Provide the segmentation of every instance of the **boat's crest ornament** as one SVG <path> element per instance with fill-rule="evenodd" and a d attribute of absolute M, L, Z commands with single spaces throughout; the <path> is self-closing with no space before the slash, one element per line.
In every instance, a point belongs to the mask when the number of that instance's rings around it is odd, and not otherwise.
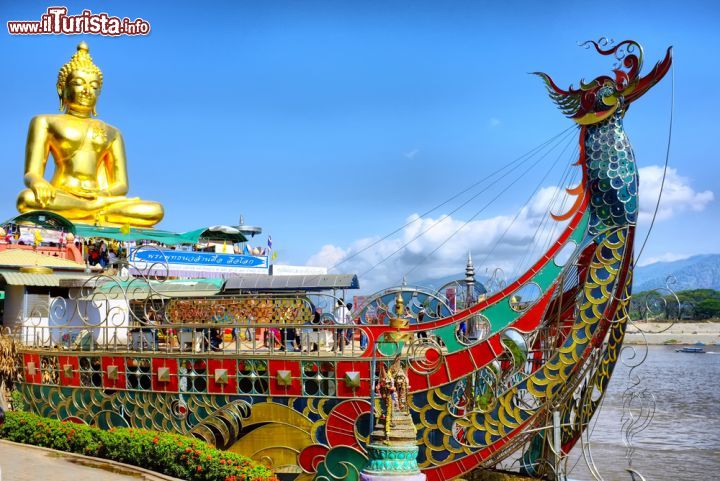
<path fill-rule="evenodd" d="M 612 47 L 612 41 L 602 38 L 597 42 L 589 41 L 580 44 L 587 48 L 594 47 L 597 52 L 605 56 L 613 56 L 617 61 L 613 70 L 614 77 L 602 75 L 589 82 L 580 81 L 580 87 L 576 89 L 572 85 L 566 90 L 559 88 L 549 75 L 541 72 L 533 72 L 544 80 L 551 98 L 559 107 L 563 113 L 581 125 L 593 124 L 606 119 L 616 111 L 622 109 L 640 97 L 664 77 L 671 64 L 672 47 L 668 48 L 665 58 L 656 64 L 650 73 L 644 77 L 640 76 L 643 60 L 643 51 L 641 46 L 633 40 L 625 40 Z"/>

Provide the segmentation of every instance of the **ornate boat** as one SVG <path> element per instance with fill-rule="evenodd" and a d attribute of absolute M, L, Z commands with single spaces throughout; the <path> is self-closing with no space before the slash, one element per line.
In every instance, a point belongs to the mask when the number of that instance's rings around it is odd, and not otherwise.
<path fill-rule="evenodd" d="M 581 183 L 568 192 L 576 197 L 571 210 L 555 218 L 568 224 L 548 250 L 529 269 L 502 289 L 477 297 L 470 285 L 458 309 L 430 291 L 400 287 L 372 296 L 354 312 L 352 331 L 332 314 L 340 295 L 303 286 L 281 292 L 271 286 L 249 287 L 229 278 L 220 292 L 211 296 L 172 291 L 162 280 L 163 261 L 147 267 L 146 274 L 123 278 L 100 275 L 73 287 L 72 296 L 52 301 L 48 326 L 27 326 L 14 342 L 21 362 L 18 386 L 28 407 L 45 416 L 108 427 L 131 426 L 190 434 L 270 464 L 279 474 L 306 479 L 355 479 L 367 461 L 366 447 L 373 423 L 377 373 L 399 360 L 408 370 L 409 410 L 418 432 L 419 466 L 430 481 L 456 478 L 479 466 L 494 466 L 513 455 L 521 460 L 522 469 L 533 476 L 551 473 L 579 439 L 602 398 L 623 342 L 631 289 L 634 238 L 638 209 L 636 163 L 622 122 L 628 107 L 664 77 L 671 64 L 671 51 L 645 76 L 640 75 L 643 57 L 640 44 L 627 40 L 612 47 L 592 41 L 587 45 L 619 62 L 612 74 L 564 91 L 547 74 L 539 73 L 556 105 L 577 124 Z M 322 339 L 348 339 L 344 350 L 294 350 L 275 343 L 275 330 L 296 330 L 304 347 L 322 344 Z M 214 349 L 202 346 L 219 328 L 232 334 Z M 316 306 L 327 306 L 320 319 L 314 313 Z M 264 329 L 267 345 L 258 339 Z"/>

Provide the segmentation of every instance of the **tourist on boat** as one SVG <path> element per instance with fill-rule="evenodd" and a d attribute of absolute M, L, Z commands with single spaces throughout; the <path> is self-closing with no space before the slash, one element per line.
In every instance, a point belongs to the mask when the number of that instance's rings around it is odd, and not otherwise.
<path fill-rule="evenodd" d="M 352 345 L 354 334 L 354 328 L 350 327 L 346 329 L 345 335 L 346 343 Z M 353 325 L 352 313 L 353 303 L 347 303 L 346 306 L 349 318 L 347 325 Z"/>
<path fill-rule="evenodd" d="M 100 263 L 100 254 L 98 250 L 95 246 L 91 245 L 88 249 L 87 262 L 90 266 L 94 266 Z"/>
<path fill-rule="evenodd" d="M 282 343 L 281 334 L 279 329 L 275 327 L 270 327 L 265 330 L 264 336 L 264 346 L 272 350 L 277 349 L 282 349 Z"/>
<path fill-rule="evenodd" d="M 359 346 L 361 350 L 362 351 L 366 350 L 368 346 L 368 337 L 366 333 L 361 329 L 359 329 L 360 333 L 360 346 Z M 362 325 L 361 318 L 359 315 L 353 320 L 355 324 Z"/>
<path fill-rule="evenodd" d="M 464 341 L 468 340 L 467 339 L 467 324 L 465 320 L 464 320 L 459 323 L 456 334 L 458 338 Z"/>
<path fill-rule="evenodd" d="M 318 351 L 318 346 L 317 342 L 311 342 L 311 336 L 317 340 L 317 335 L 312 334 L 318 332 L 318 328 L 302 328 L 303 337 L 301 340 L 301 351 L 308 352 L 314 352 Z M 313 313 L 313 318 L 304 324 L 308 325 L 312 325 L 316 326 L 320 324 L 321 320 L 321 309 L 311 304 L 311 309 Z"/>
<path fill-rule="evenodd" d="M 424 322 L 424 318 L 426 314 L 426 312 L 425 307 L 421 307 L 421 308 L 418 313 L 417 318 L 417 324 L 421 324 Z M 426 338 L 428 337 L 427 332 L 426 330 L 421 330 L 417 332 L 417 337 L 420 338 Z"/>
<path fill-rule="evenodd" d="M 221 347 L 223 340 L 222 329 L 215 327 L 217 328 L 211 328 L 209 332 L 210 342 L 210 349 L 213 351 L 221 351 Z"/>
<path fill-rule="evenodd" d="M 99 263 L 103 269 L 107 268 L 109 262 L 107 245 L 105 244 L 104 240 L 101 240 L 98 248 L 99 256 Z"/>
<path fill-rule="evenodd" d="M 337 306 L 334 312 L 335 323 L 339 325 L 348 325 L 350 322 L 350 314 L 343 300 L 341 299 L 337 301 Z M 335 340 L 333 348 L 333 352 L 344 352 L 345 344 L 345 333 L 346 329 L 338 328 L 335 334 Z"/>
<path fill-rule="evenodd" d="M 360 330 L 360 347 L 361 351 L 363 351 L 367 349 L 368 345 L 368 337 L 366 333 L 364 331 Z M 360 323 L 359 317 L 357 320 L 358 324 Z"/>
<path fill-rule="evenodd" d="M 285 328 L 281 330 L 283 335 L 283 346 L 287 351 L 292 352 L 299 350 L 299 341 L 300 337 L 298 334 L 298 330 L 294 328 Z"/>
<path fill-rule="evenodd" d="M 108 263 L 109 267 L 113 268 L 117 267 L 118 261 L 118 257 L 114 250 L 110 249 L 108 253 Z"/>
<path fill-rule="evenodd" d="M 156 314 L 153 310 L 147 313 L 148 326 L 141 329 L 142 334 L 143 332 L 143 337 L 151 343 L 151 347 L 155 350 L 159 350 L 159 339 L 157 329 L 158 324 L 160 323 L 156 317 Z"/>

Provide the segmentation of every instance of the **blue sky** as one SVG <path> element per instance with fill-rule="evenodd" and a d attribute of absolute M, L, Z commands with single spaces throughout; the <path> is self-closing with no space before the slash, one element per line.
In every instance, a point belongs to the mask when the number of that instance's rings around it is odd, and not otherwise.
<path fill-rule="evenodd" d="M 132 195 L 164 202 L 167 216 L 159 228 L 182 231 L 219 223 L 235 224 L 240 214 L 270 234 L 282 262 L 330 264 L 404 224 L 411 215 L 421 213 L 571 125 L 548 99 L 541 82 L 526 72 L 544 70 L 563 86 L 609 72 L 612 62 L 578 46 L 576 42 L 605 36 L 620 40 L 633 37 L 645 46 L 645 70 L 661 59 L 668 45 L 675 47 L 675 118 L 670 162 L 672 191 L 643 256 L 648 260 L 719 251 L 718 162 L 716 150 L 718 100 L 713 84 L 719 73 L 720 9 L 711 2 L 656 2 L 643 8 L 610 3 L 588 9 L 588 2 L 243 2 L 65 2 L 72 15 L 83 9 L 150 21 L 152 33 L 145 37 L 57 36 L 16 36 L 0 33 L 5 113 L 0 117 L 1 166 L 0 217 L 13 217 L 16 194 L 20 191 L 27 124 L 33 115 L 58 111 L 54 85 L 59 67 L 70 58 L 79 40 L 86 40 L 106 79 L 98 106 L 99 118 L 120 128 L 126 141 Z M 487 242 L 519 211 L 553 159 L 547 159 L 474 220 L 486 222 L 469 226 L 412 273 L 419 279 L 460 271 L 468 248 L 480 259 L 489 251 Z M 669 77 L 630 109 L 625 120 L 639 165 L 651 180 L 665 160 L 672 86 Z M 435 230 L 436 238 L 411 244 L 408 255 L 399 254 L 371 273 L 367 285 L 396 284 L 400 276 L 439 245 L 453 221 L 462 225 L 483 205 L 480 197 Z M 406 240 L 421 221 L 344 265 L 342 269 L 362 273 Z M 0 6 L 1 20 L 37 20 L 49 4 L 31 1 Z M 496 264 L 511 268 L 510 258 L 523 250 L 522 245 L 495 250 L 482 268 Z M 556 185 L 570 157 L 569 153 L 541 186 L 548 189 Z M 533 211 L 541 212 L 541 191 L 518 219 L 533 224 Z M 431 222 L 450 212 L 450 207 L 431 213 Z M 655 202 L 641 193 L 646 212 Z"/>

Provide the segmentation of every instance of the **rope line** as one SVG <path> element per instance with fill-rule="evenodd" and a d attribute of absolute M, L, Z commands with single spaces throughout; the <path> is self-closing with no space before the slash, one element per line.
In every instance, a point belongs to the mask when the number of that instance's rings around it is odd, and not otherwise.
<path fill-rule="evenodd" d="M 408 271 L 404 274 L 407 276 L 414 271 L 423 263 L 434 254 L 480 214 L 500 197 L 505 191 L 516 183 L 547 155 L 540 158 L 529 168 L 521 175 L 517 177 L 506 187 L 497 194 L 491 201 L 487 203 L 479 210 L 459 227 L 434 249 L 427 254 Z M 572 142 L 567 142 L 564 147 L 544 176 L 540 180 L 530 197 L 523 207 L 527 205 L 538 190 L 544 181 L 558 162 Z M 516 215 L 515 219 L 522 210 L 522 207 Z"/>
<path fill-rule="evenodd" d="M 542 233 L 550 222 L 552 208 L 557 202 L 570 174 L 572 173 L 572 179 L 577 174 L 578 170 L 571 168 L 573 164 L 568 164 L 561 180 L 558 184 L 559 187 L 554 194 L 535 231 L 532 239 L 530 243 L 530 248 L 525 250 L 525 252 L 518 262 L 514 264 L 513 272 L 523 272 L 529 258 L 531 262 L 535 262 L 537 257 L 536 252 L 539 246 L 543 244 L 540 240 L 542 239 Z M 555 230 L 559 224 L 556 221 L 548 231 L 548 238 L 554 235 Z M 562 202 L 560 211 L 562 212 L 563 207 L 569 196 L 565 195 Z M 571 157 L 576 158 L 579 150 L 576 146 Z M 547 247 L 541 251 L 546 251 Z"/>
<path fill-rule="evenodd" d="M 364 276 L 382 264 L 416 240 L 441 223 L 446 218 L 450 216 L 495 185 L 492 185 L 485 188 L 474 195 L 454 209 L 445 217 L 439 219 L 387 256 L 382 259 L 360 275 L 360 276 Z M 534 167 L 545 157 L 561 144 L 559 143 L 552 147 L 544 154 L 535 161 L 523 174 L 523 175 Z M 512 172 L 520 167 L 525 161 L 512 167 L 508 173 Z M 486 207 L 496 200 L 504 191 L 501 191 L 491 202 L 484 207 Z M 566 129 L 564 132 L 566 137 L 561 140 L 565 140 L 569 135 L 566 133 L 571 129 Z M 506 188 L 517 182 L 522 176 L 520 176 L 508 186 Z"/>
<path fill-rule="evenodd" d="M 655 207 L 648 231 L 646 235 L 633 265 L 633 269 L 636 266 L 645 248 L 646 244 L 653 229 L 659 208 L 664 188 L 669 161 L 672 135 L 674 108 L 675 82 L 675 68 L 673 62 L 671 77 L 671 95 L 670 114 L 668 136 L 665 160 L 663 172 L 660 189 Z"/>
<path fill-rule="evenodd" d="M 542 227 L 544 220 L 558 196 L 560 191 L 564 185 L 571 168 L 571 164 L 567 164 L 563 172 L 560 183 L 558 185 L 559 187 L 552 197 L 547 210 L 544 214 L 538 227 L 533 237 L 533 243 L 538 232 Z M 478 264 L 478 266 L 481 266 L 488 260 L 495 250 L 503 240 L 522 212 L 522 207 L 516 214 L 501 236 L 495 241 L 491 249 L 489 250 Z M 523 206 L 523 208 L 529 204 L 532 199 L 537 193 L 550 172 L 550 169 L 540 181 Z M 563 153 L 567 150 L 568 144 L 560 154 L 553 165 L 556 165 Z M 575 155 L 573 152 L 573 158 Z"/>
<path fill-rule="evenodd" d="M 489 174 L 444 201 L 421 214 L 416 218 L 408 222 L 379 239 L 361 249 L 330 267 L 329 271 L 352 259 L 383 241 L 403 230 L 405 228 L 421 219 L 471 190 L 522 159 L 525 159 L 521 164 L 531 158 L 531 156 L 555 140 L 568 132 L 573 127 L 571 126 L 552 137 L 546 141 Z"/>

